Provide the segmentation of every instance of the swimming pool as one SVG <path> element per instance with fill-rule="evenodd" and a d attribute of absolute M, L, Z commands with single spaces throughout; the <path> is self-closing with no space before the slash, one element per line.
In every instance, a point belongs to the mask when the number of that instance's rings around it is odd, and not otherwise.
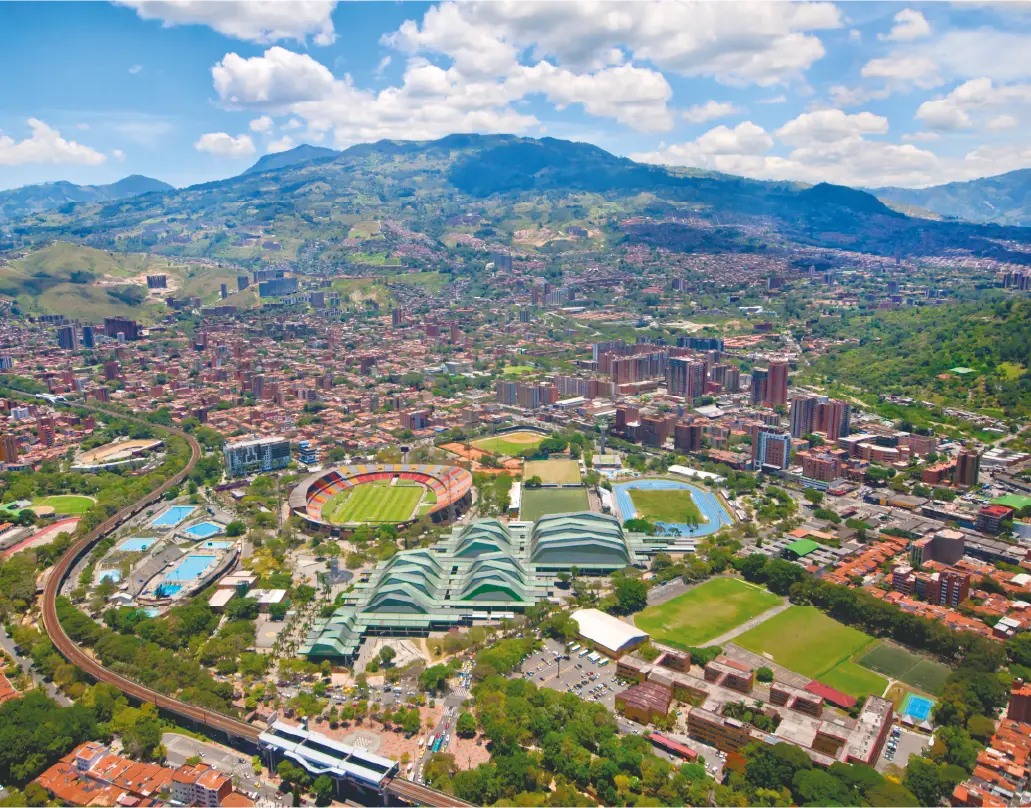
<path fill-rule="evenodd" d="M 205 521 L 192 526 L 183 530 L 184 534 L 200 539 L 205 539 L 223 532 L 225 527 L 215 522 Z"/>
<path fill-rule="evenodd" d="M 118 570 L 103 570 L 98 573 L 98 583 L 99 583 L 106 579 L 110 580 L 114 583 L 120 582 L 121 578 L 121 572 Z"/>
<path fill-rule="evenodd" d="M 905 715 L 908 714 L 918 721 L 924 721 L 929 719 L 934 702 L 930 699 L 909 692 L 903 703 L 901 712 Z"/>
<path fill-rule="evenodd" d="M 153 618 L 159 616 L 161 612 L 161 610 L 157 608 L 149 607 L 141 610 L 149 617 Z"/>
<path fill-rule="evenodd" d="M 179 505 L 171 507 L 150 523 L 155 527 L 173 527 L 186 519 L 196 508 L 196 506 L 187 506 Z"/>
<path fill-rule="evenodd" d="M 216 556 L 210 555 L 191 555 L 183 559 L 175 569 L 166 574 L 164 582 L 191 582 L 201 578 L 208 569 L 216 560 Z"/>
<path fill-rule="evenodd" d="M 203 549 L 222 550 L 229 549 L 234 543 L 230 541 L 221 540 L 207 541 L 197 546 Z"/>
<path fill-rule="evenodd" d="M 179 592 L 184 588 L 183 585 L 175 584 L 162 583 L 155 589 L 155 595 L 160 598 L 164 598 L 171 597 Z"/>
<path fill-rule="evenodd" d="M 127 539 L 120 544 L 117 549 L 124 552 L 144 552 L 150 549 L 156 541 L 156 539 L 148 538 L 135 537 Z"/>
<path fill-rule="evenodd" d="M 683 536 L 694 537 L 711 535 L 724 526 L 732 524 L 732 518 L 713 493 L 693 485 L 677 481 L 660 479 L 640 480 L 613 485 L 613 490 L 622 521 L 635 518 L 637 513 L 632 501 L 631 490 L 689 490 L 693 499 L 705 521 L 698 525 L 658 523 L 656 526 L 666 533 L 677 532 Z"/>

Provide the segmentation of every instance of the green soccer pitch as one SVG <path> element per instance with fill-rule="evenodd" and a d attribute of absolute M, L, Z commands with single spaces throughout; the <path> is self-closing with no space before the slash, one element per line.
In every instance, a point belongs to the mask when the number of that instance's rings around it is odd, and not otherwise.
<path fill-rule="evenodd" d="M 424 487 L 415 483 L 391 485 L 386 482 L 373 482 L 363 484 L 334 495 L 323 507 L 324 518 L 331 524 L 386 523 L 398 523 L 410 520 L 424 493 Z"/>

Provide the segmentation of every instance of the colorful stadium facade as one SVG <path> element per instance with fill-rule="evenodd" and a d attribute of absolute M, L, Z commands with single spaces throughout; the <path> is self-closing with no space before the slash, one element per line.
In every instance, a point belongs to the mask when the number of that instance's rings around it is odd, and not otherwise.
<path fill-rule="evenodd" d="M 332 525 L 323 517 L 323 506 L 335 495 L 362 484 L 370 483 L 415 482 L 425 486 L 435 496 L 435 503 L 424 513 L 437 521 L 452 518 L 467 509 L 471 501 L 472 474 L 461 467 L 423 464 L 360 464 L 323 470 L 303 480 L 291 493 L 289 500 L 290 510 L 315 529 L 339 532 L 340 526 Z"/>
<path fill-rule="evenodd" d="M 669 547 L 673 538 L 626 533 L 614 517 L 590 512 L 549 515 L 535 522 L 512 522 L 506 525 L 495 519 L 483 519 L 452 529 L 451 535 L 431 547 L 400 552 L 361 578 L 332 617 L 317 621 L 300 652 L 311 657 L 354 660 L 366 636 L 421 636 L 427 633 L 514 617 L 541 600 L 556 597 L 557 575 L 575 567 L 584 574 L 605 574 L 630 565 L 643 565 L 648 557 Z"/>

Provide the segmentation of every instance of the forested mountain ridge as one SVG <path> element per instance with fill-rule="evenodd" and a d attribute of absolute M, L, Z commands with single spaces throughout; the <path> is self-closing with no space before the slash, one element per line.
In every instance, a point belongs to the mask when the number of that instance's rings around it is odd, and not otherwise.
<path fill-rule="evenodd" d="M 918 189 L 911 189 L 888 187 L 869 190 L 881 200 L 923 208 L 942 215 L 973 222 L 1023 226 L 1031 226 L 1031 169 L 1021 169 L 1000 175 L 963 182 L 958 182 Z"/>
<path fill-rule="evenodd" d="M 0 192 L 0 222 L 79 203 L 102 202 L 136 196 L 142 194 L 174 190 L 173 186 L 158 180 L 140 175 L 131 175 L 109 185 L 78 185 L 65 181 L 25 186 Z"/>

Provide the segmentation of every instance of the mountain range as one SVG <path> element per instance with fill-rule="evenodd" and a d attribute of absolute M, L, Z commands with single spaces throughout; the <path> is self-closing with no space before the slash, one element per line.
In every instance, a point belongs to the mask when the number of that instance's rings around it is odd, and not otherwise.
<path fill-rule="evenodd" d="M 87 201 L 0 225 L 0 243 L 9 248 L 61 240 L 76 241 L 100 248 L 222 259 L 257 264 L 270 259 L 300 260 L 327 265 L 354 262 L 377 265 L 397 257 L 392 243 L 383 244 L 382 221 L 424 240 L 423 266 L 444 265 L 443 255 L 461 237 L 530 247 L 544 253 L 636 243 L 686 252 L 711 251 L 757 252 L 797 245 L 861 251 L 892 257 L 957 250 L 1031 264 L 1031 251 L 1010 248 L 1006 242 L 1031 243 L 1031 229 L 912 218 L 891 208 L 871 193 L 841 186 L 757 181 L 729 175 L 641 164 L 609 153 L 596 146 L 549 138 L 535 139 L 504 135 L 453 135 L 432 141 L 382 141 L 357 145 L 341 152 L 307 146 L 265 157 L 240 176 L 194 186 L 119 199 Z"/>
<path fill-rule="evenodd" d="M 103 185 L 78 185 L 64 181 L 26 186 L 0 192 L 0 222 L 83 202 L 102 202 L 132 197 L 143 194 L 173 190 L 173 186 L 159 180 L 140 175 L 130 175 L 114 183 Z"/>
<path fill-rule="evenodd" d="M 1020 169 L 1003 174 L 964 182 L 958 182 L 918 189 L 910 189 L 891 187 L 869 189 L 872 193 L 883 201 L 922 208 L 949 217 L 973 222 L 1025 226 L 1031 225 L 1031 169 Z"/>

